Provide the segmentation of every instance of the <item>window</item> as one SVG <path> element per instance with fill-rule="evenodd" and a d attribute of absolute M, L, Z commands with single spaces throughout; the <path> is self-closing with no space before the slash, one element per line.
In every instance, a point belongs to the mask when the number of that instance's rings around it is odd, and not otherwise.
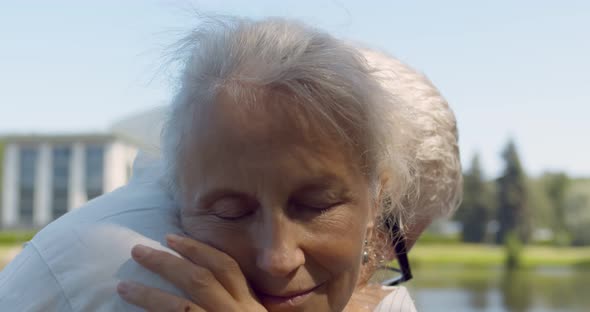
<path fill-rule="evenodd" d="M 103 194 L 103 176 L 104 164 L 103 166 L 104 158 L 104 147 L 100 145 L 87 145 L 86 148 L 85 159 L 86 185 L 86 189 L 87 199 L 90 200 Z"/>
<path fill-rule="evenodd" d="M 38 151 L 37 147 L 29 147 L 25 146 L 20 148 L 20 152 L 19 171 L 20 175 L 19 180 L 19 220 L 22 225 L 33 225 L 34 196 L 35 186 Z"/>
<path fill-rule="evenodd" d="M 61 147 L 54 147 L 53 150 L 52 191 L 52 214 L 54 219 L 59 217 L 68 211 L 68 202 L 69 188 L 70 170 L 71 148 L 67 146 L 63 146 Z"/>

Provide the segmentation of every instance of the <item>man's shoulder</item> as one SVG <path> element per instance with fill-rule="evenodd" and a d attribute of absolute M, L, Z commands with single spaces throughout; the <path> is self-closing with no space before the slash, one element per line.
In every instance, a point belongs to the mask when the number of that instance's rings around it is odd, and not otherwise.
<path fill-rule="evenodd" d="M 32 244 L 28 244 L 24 248 L 0 273 L 0 306 L 4 309 L 12 311 L 72 311 L 71 307 L 59 284 L 44 260 Z"/>
<path fill-rule="evenodd" d="M 134 181 L 120 188 L 91 200 L 81 207 L 69 212 L 63 216 L 44 227 L 32 240 L 40 247 L 50 244 L 60 244 L 60 239 L 74 237 L 78 234 L 89 234 L 101 226 L 114 228 L 118 227 L 128 229 L 148 235 L 160 227 L 178 227 L 177 206 L 171 198 L 157 182 L 143 182 Z"/>
<path fill-rule="evenodd" d="M 132 247 L 137 244 L 141 244 L 174 253 L 163 244 L 166 232 L 178 232 L 179 229 L 156 218 L 148 222 L 154 227 L 136 228 L 121 223 L 101 222 L 89 223 L 82 225 L 70 225 L 58 231 L 48 232 L 36 238 L 30 243 L 35 247 L 63 294 L 75 311 L 137 311 L 120 299 L 116 292 L 116 285 L 123 280 L 132 280 L 165 288 L 169 286 L 157 276 L 146 270 L 133 261 L 130 256 Z"/>
<path fill-rule="evenodd" d="M 119 281 L 133 279 L 133 275 L 145 279 L 153 279 L 152 284 L 162 284 L 157 277 L 145 271 L 130 258 L 130 251 L 135 244 L 142 244 L 171 252 L 164 244 L 166 233 L 180 233 L 179 219 L 172 201 L 156 184 L 144 183 L 136 184 L 132 183 L 113 192 L 100 197 L 55 221 L 37 234 L 29 244 L 33 245 L 61 288 L 64 294 L 76 311 L 97 310 L 107 311 L 112 308 L 125 306 L 116 293 L 116 286 Z M 134 311 L 128 307 L 124 309 Z"/>

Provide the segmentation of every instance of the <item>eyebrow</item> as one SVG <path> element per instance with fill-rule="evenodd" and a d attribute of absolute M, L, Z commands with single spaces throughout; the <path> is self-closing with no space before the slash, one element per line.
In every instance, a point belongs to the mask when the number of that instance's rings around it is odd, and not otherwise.
<path fill-rule="evenodd" d="M 296 192 L 314 190 L 332 188 L 335 186 L 340 189 L 340 188 L 344 188 L 344 184 L 341 182 L 339 180 L 327 177 L 324 177 L 306 181 L 296 188 Z"/>
<path fill-rule="evenodd" d="M 349 188 L 347 184 L 340 178 L 332 174 L 324 174 L 324 175 L 314 178 L 303 183 L 292 192 L 293 195 L 300 195 L 304 194 L 308 192 L 313 192 L 329 190 L 334 190 L 340 196 L 352 197 L 352 193 Z"/>
<path fill-rule="evenodd" d="M 301 182 L 294 190 L 291 194 L 294 195 L 299 195 L 308 192 L 321 191 L 329 189 L 336 190 L 338 194 L 344 196 L 352 198 L 352 193 L 346 183 L 339 177 L 331 173 L 325 173 L 323 174 Z M 207 207 L 216 200 L 225 197 L 232 197 L 243 198 L 247 200 L 258 200 L 252 196 L 252 195 L 229 188 L 222 188 L 224 187 L 205 191 L 202 195 L 200 194 L 195 195 L 193 201 L 193 206 L 198 208 Z"/>

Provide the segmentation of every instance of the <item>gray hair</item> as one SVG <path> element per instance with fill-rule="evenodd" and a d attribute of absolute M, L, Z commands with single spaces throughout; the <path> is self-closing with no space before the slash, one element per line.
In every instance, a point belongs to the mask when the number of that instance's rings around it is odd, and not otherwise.
<path fill-rule="evenodd" d="M 409 136 L 404 149 L 414 160 L 413 169 L 415 196 L 407 197 L 402 204 L 407 212 L 406 216 L 409 221 L 429 222 L 438 217 L 449 216 L 454 212 L 461 202 L 463 181 L 458 142 L 458 134 L 456 120 L 453 112 L 444 98 L 427 77 L 394 58 L 383 53 L 366 49 L 360 49 L 371 66 L 375 68 L 374 75 L 387 91 L 394 94 L 400 100 L 397 107 L 399 116 L 406 120 L 413 134 Z"/>
<path fill-rule="evenodd" d="M 358 149 L 359 154 L 366 162 L 367 173 L 375 194 L 382 200 L 382 208 L 388 211 L 386 215 L 398 217 L 405 212 L 401 208 L 402 198 L 411 192 L 413 155 L 407 148 L 414 132 L 413 127 L 401 113 L 400 104 L 404 100 L 395 93 L 384 89 L 358 49 L 327 34 L 297 22 L 276 18 L 257 21 L 234 18 L 210 19 L 181 42 L 180 53 L 186 60 L 179 90 L 172 104 L 169 118 L 164 127 L 162 138 L 163 155 L 170 187 L 177 199 L 184 189 L 178 179 L 181 167 L 180 157 L 185 151 L 184 143 L 191 134 L 191 123 L 204 105 L 213 105 L 218 94 L 224 92 L 235 98 L 254 99 L 259 91 L 283 91 L 293 99 L 292 103 L 276 103 L 286 105 L 295 105 L 309 118 L 320 120 L 319 124 L 330 128 Z M 352 127 L 356 129 L 360 137 L 346 130 Z"/>

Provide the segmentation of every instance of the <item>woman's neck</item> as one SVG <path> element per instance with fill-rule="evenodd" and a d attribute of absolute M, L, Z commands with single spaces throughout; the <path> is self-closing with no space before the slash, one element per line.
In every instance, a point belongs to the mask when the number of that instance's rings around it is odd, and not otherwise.
<path fill-rule="evenodd" d="M 374 310 L 377 306 L 391 291 L 382 289 L 381 285 L 372 283 L 357 287 L 354 292 L 350 300 L 344 310 L 344 312 L 363 312 L 367 311 L 370 312 Z"/>

